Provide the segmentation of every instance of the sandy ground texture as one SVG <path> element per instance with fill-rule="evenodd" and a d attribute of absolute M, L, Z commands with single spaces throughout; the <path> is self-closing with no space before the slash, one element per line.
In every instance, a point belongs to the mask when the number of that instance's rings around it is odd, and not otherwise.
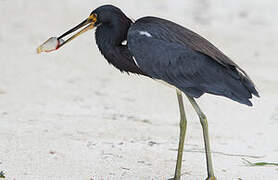
<path fill-rule="evenodd" d="M 93 32 L 88 32 L 60 50 L 54 53 L 37 55 L 35 51 L 36 47 L 50 37 L 59 35 L 80 22 L 95 8 L 110 2 L 101 0 L 86 0 L 82 1 L 70 0 L 50 1 L 34 0 L 0 0 L 0 171 L 4 171 L 8 180 L 58 180 L 157 179 L 165 179 L 173 177 L 177 150 L 179 130 L 179 114 L 175 90 L 146 78 L 133 75 L 122 74 L 107 63 L 96 48 Z M 215 174 L 221 180 L 278 180 L 278 166 L 245 166 L 243 158 L 253 162 L 278 162 L 278 143 L 277 139 L 278 119 L 278 61 L 277 57 L 278 47 L 278 2 L 274 0 L 235 0 L 231 0 L 143 1 L 128 0 L 112 2 L 118 6 L 130 17 L 134 19 L 148 15 L 158 16 L 172 20 L 192 29 L 207 38 L 223 51 L 248 72 L 260 91 L 261 98 L 253 98 L 254 107 L 250 108 L 227 99 L 210 95 L 205 95 L 197 100 L 208 118 Z M 188 124 L 182 172 L 184 180 L 201 180 L 206 178 L 206 169 L 201 127 L 198 118 L 188 102 L 185 98 Z"/>

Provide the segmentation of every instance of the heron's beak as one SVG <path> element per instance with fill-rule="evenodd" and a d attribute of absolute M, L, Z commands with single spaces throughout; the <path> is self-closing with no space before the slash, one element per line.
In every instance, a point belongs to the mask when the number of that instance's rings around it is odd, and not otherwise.
<path fill-rule="evenodd" d="M 67 36 L 67 35 L 72 33 L 83 27 L 84 27 L 84 28 L 72 36 L 68 39 L 63 42 L 63 43 L 59 45 L 59 48 L 72 40 L 78 36 L 82 34 L 90 29 L 92 29 L 96 26 L 94 25 L 97 20 L 96 14 L 93 14 L 91 15 L 85 20 L 73 28 L 63 34 L 59 37 L 58 36 L 58 40 L 59 40 L 64 37 Z"/>

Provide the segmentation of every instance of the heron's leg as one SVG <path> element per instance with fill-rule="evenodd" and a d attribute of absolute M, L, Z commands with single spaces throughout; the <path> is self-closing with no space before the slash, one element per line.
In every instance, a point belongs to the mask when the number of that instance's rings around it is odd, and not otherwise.
<path fill-rule="evenodd" d="M 174 179 L 176 180 L 180 180 L 181 173 L 182 159 L 184 144 L 185 137 L 186 131 L 187 122 L 184 107 L 182 95 L 182 92 L 180 90 L 176 90 L 177 94 L 178 101 L 179 105 L 180 115 L 180 132 L 179 143 L 177 159 L 175 172 L 175 176 Z"/>
<path fill-rule="evenodd" d="M 216 180 L 215 176 L 214 175 L 212 162 L 210 146 L 209 139 L 208 128 L 208 124 L 207 119 L 205 115 L 201 110 L 194 98 L 191 97 L 187 95 L 188 98 L 193 107 L 197 113 L 200 119 L 201 124 L 202 126 L 204 139 L 205 147 L 206 156 L 207 168 L 208 176 L 207 180 Z"/>

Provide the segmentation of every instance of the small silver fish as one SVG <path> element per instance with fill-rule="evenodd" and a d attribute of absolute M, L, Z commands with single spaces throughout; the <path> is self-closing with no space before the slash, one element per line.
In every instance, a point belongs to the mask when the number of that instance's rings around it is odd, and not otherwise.
<path fill-rule="evenodd" d="M 50 38 L 37 48 L 37 52 L 38 54 L 42 52 L 50 52 L 56 50 L 63 44 L 64 40 L 63 39 L 59 39 L 58 41 L 57 37 L 52 37 Z"/>

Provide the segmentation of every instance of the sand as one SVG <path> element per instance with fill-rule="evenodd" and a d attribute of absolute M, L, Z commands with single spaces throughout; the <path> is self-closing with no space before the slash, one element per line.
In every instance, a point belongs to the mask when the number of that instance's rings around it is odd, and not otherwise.
<path fill-rule="evenodd" d="M 44 1 L 0 0 L 0 166 L 0 171 L 4 171 L 7 180 L 58 180 L 141 179 L 169 179 L 173 176 L 177 151 L 179 128 L 179 114 L 175 90 L 149 79 L 135 75 L 122 74 L 104 60 L 95 45 L 93 32 L 88 32 L 55 53 L 36 55 L 36 47 L 52 36 L 58 36 L 87 17 L 93 9 L 103 4 L 112 3 L 120 7 L 130 17 L 134 19 L 148 15 L 158 16 L 175 21 L 197 32 L 211 41 L 248 72 L 259 89 L 261 98 L 253 98 L 253 108 L 245 106 L 224 98 L 206 94 L 197 100 L 208 118 L 215 174 L 218 179 L 269 180 L 278 179 L 278 166 L 245 166 L 243 158 L 253 162 L 278 162 L 278 143 L 277 139 L 278 119 L 278 63 L 277 59 L 278 41 L 278 10 L 278 2 L 274 0 L 262 1 L 258 0 L 232 1 L 213 0 L 163 1 L 107 1 L 93 0 L 76 1 L 72 0 Z M 185 98 L 188 126 L 182 171 L 184 180 L 200 180 L 206 177 L 206 168 L 201 127 L 198 118 L 188 102 Z"/>

